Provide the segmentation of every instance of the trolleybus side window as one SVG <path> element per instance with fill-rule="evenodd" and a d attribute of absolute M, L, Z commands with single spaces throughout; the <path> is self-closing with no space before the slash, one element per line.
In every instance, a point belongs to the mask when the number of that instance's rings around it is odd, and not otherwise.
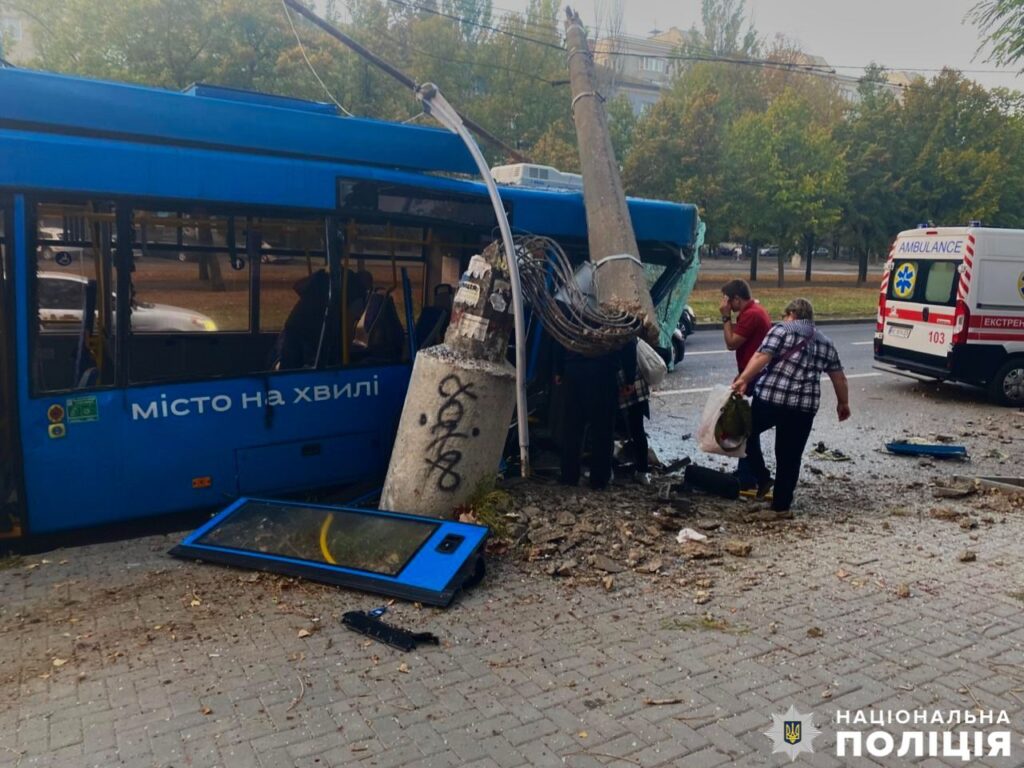
<path fill-rule="evenodd" d="M 259 262 L 259 328 L 261 332 L 282 332 L 305 282 L 316 273 L 328 267 L 324 240 L 325 226 L 323 218 L 307 219 L 259 218 L 248 222 L 254 254 Z"/>
<path fill-rule="evenodd" d="M 116 274 L 114 263 L 114 207 L 110 202 L 90 201 L 82 203 L 38 203 L 30 220 L 36 223 L 31 232 L 36 257 L 31 290 L 35 331 L 33 349 L 33 388 L 37 393 L 109 386 L 114 385 Z"/>

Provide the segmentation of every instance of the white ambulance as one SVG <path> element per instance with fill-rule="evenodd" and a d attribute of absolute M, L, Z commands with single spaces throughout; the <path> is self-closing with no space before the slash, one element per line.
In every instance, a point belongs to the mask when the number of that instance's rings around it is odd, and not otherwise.
<path fill-rule="evenodd" d="M 1024 230 L 985 228 L 973 225 L 966 227 L 924 227 L 899 233 L 892 247 L 881 286 L 874 344 L 875 368 L 921 377 L 962 382 L 987 388 L 993 402 L 1024 407 Z"/>

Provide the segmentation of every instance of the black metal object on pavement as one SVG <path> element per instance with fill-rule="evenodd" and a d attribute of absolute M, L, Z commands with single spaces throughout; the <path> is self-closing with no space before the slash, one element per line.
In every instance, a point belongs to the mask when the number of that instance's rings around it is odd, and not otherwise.
<path fill-rule="evenodd" d="M 417 645 L 421 643 L 439 645 L 439 639 L 433 633 L 427 632 L 414 633 L 404 629 L 390 625 L 382 621 L 374 612 L 351 611 L 345 613 L 342 618 L 342 624 L 351 630 L 369 637 L 390 646 L 406 652 L 416 649 Z"/>

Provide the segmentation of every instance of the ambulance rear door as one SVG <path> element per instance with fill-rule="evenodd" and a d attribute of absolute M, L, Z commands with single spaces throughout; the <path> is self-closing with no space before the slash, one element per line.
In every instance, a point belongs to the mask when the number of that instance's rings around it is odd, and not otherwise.
<path fill-rule="evenodd" d="M 905 358 L 908 363 L 944 367 L 953 342 L 957 294 L 968 237 L 965 229 L 953 230 L 914 230 L 902 233 L 894 244 L 885 299 L 881 344 L 889 358 Z"/>

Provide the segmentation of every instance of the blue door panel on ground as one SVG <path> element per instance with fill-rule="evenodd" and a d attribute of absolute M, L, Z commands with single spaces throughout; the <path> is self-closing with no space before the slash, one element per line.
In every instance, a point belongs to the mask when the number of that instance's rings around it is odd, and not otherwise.
<path fill-rule="evenodd" d="M 384 511 L 247 498 L 241 498 L 189 536 L 170 552 L 176 556 L 305 577 L 324 582 L 441 606 L 448 605 L 460 588 L 477 574 L 489 530 L 483 526 Z"/>

